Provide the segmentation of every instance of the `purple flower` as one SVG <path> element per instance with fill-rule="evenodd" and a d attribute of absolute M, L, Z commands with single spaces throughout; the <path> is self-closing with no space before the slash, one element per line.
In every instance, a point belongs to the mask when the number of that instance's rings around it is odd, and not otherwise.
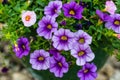
<path fill-rule="evenodd" d="M 21 57 L 26 56 L 28 55 L 30 50 L 29 43 L 28 39 L 23 37 L 20 37 L 17 41 L 17 45 L 16 43 L 13 47 L 13 51 L 17 54 L 15 55 L 19 58 L 23 58 Z"/>
<path fill-rule="evenodd" d="M 72 48 L 72 43 L 74 39 L 74 35 L 71 31 L 67 29 L 61 29 L 63 28 L 60 29 L 54 33 L 53 38 L 52 36 L 53 45 L 56 49 L 61 50 L 66 50 L 64 51 L 70 50 L 71 46 Z"/>
<path fill-rule="evenodd" d="M 50 58 L 49 53 L 42 49 L 40 50 L 35 50 L 30 56 L 30 63 L 32 64 L 32 68 L 38 70 L 45 70 L 49 68 L 50 66 L 50 61 L 49 63 L 50 59 L 49 61 Z"/>
<path fill-rule="evenodd" d="M 44 14 L 47 15 L 54 17 L 56 17 L 60 14 L 62 6 L 62 2 L 60 1 L 52 1 L 47 5 L 49 6 L 46 6 L 44 10 Z"/>
<path fill-rule="evenodd" d="M 2 0 L 2 4 L 6 4 L 10 1 L 7 0 Z"/>
<path fill-rule="evenodd" d="M 49 50 L 49 53 L 53 55 L 54 56 L 58 56 L 59 55 L 59 51 L 57 49 L 53 48 Z"/>
<path fill-rule="evenodd" d="M 66 21 L 64 20 L 59 23 L 63 26 L 66 26 Z"/>
<path fill-rule="evenodd" d="M 53 32 L 57 31 L 58 25 L 56 21 L 55 23 L 55 18 L 50 16 L 46 16 L 41 19 L 43 20 L 40 20 L 38 24 L 40 26 L 37 28 L 37 32 L 39 36 L 44 36 L 44 38 L 49 39 L 51 39 L 52 35 Z"/>
<path fill-rule="evenodd" d="M 93 60 L 95 56 L 93 52 L 92 51 L 89 46 L 83 45 L 78 45 L 80 46 L 75 46 L 71 51 L 71 55 L 76 58 L 77 58 L 76 63 L 77 65 L 81 66 L 85 64 L 87 62 L 89 62 Z"/>
<path fill-rule="evenodd" d="M 57 77 L 63 77 L 63 73 L 64 73 L 68 72 L 68 68 L 69 66 L 64 57 L 60 55 L 56 57 L 54 56 L 50 58 L 50 72 L 55 73 L 53 74 Z"/>
<path fill-rule="evenodd" d="M 82 30 L 77 30 L 79 31 L 75 32 L 75 40 L 74 38 L 73 46 L 80 45 L 87 45 L 91 44 L 92 40 L 92 37 L 88 34 Z"/>
<path fill-rule="evenodd" d="M 80 79 L 81 80 L 95 80 L 97 76 L 97 71 L 96 73 L 97 69 L 96 65 L 92 63 L 90 64 L 91 63 L 86 63 L 81 70 L 78 71 L 77 75 Z"/>
<path fill-rule="evenodd" d="M 83 8 L 87 7 L 87 3 L 80 1 L 80 3 L 79 3 Z"/>
<path fill-rule="evenodd" d="M 3 67 L 1 70 L 2 73 L 6 73 L 10 70 L 6 67 Z"/>
<path fill-rule="evenodd" d="M 83 24 L 79 24 L 79 23 L 75 25 L 75 29 L 78 30 L 83 28 L 82 25 Z"/>
<path fill-rule="evenodd" d="M 107 22 L 105 21 L 110 21 L 111 20 L 111 16 L 107 14 L 100 11 L 101 10 L 96 10 L 96 14 L 100 17 L 101 20 Z"/>
<path fill-rule="evenodd" d="M 115 14 L 111 15 L 112 19 L 111 20 L 106 22 L 105 26 L 106 28 L 114 30 L 116 33 L 120 33 L 120 14 Z"/>
<path fill-rule="evenodd" d="M 82 17 L 83 7 L 75 2 L 76 1 L 72 1 L 69 3 L 67 3 L 63 5 L 64 16 L 65 15 L 67 17 L 74 17 L 76 19 L 81 19 Z"/>

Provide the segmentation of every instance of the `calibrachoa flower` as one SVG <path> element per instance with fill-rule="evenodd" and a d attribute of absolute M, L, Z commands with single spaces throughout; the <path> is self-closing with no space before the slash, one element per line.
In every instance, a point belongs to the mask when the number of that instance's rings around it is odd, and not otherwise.
<path fill-rule="evenodd" d="M 82 17 L 83 7 L 75 2 L 76 1 L 72 1 L 69 3 L 67 3 L 63 5 L 64 15 L 67 17 L 73 17 L 77 19 L 81 19 Z"/>
<path fill-rule="evenodd" d="M 17 54 L 15 55 L 19 58 L 23 58 L 21 57 L 26 56 L 29 54 L 30 48 L 28 39 L 23 37 L 20 37 L 17 41 L 17 45 L 16 43 L 13 47 L 13 51 Z"/>
<path fill-rule="evenodd" d="M 95 80 L 97 76 L 97 71 L 96 73 L 97 69 L 96 65 L 92 63 L 90 64 L 91 63 L 86 63 L 81 70 L 78 71 L 77 75 L 80 79 L 81 80 Z"/>
<path fill-rule="evenodd" d="M 120 34 L 113 34 L 113 36 L 114 36 L 119 39 L 120 39 Z"/>
<path fill-rule="evenodd" d="M 92 37 L 88 34 L 82 30 L 77 30 L 79 31 L 75 32 L 75 38 L 73 39 L 75 39 L 73 43 L 73 45 L 76 45 L 74 46 L 79 45 L 87 45 L 91 44 L 92 40 Z"/>
<path fill-rule="evenodd" d="M 59 23 L 63 26 L 66 26 L 66 20 L 64 20 Z"/>
<path fill-rule="evenodd" d="M 62 2 L 60 1 L 50 1 L 50 4 L 49 2 L 48 6 L 45 7 L 44 12 L 45 15 L 50 15 L 48 16 L 56 17 L 60 14 L 62 6 Z"/>
<path fill-rule="evenodd" d="M 79 23 L 75 25 L 75 29 L 78 30 L 83 28 L 82 25 L 83 24 L 79 24 Z"/>
<path fill-rule="evenodd" d="M 56 21 L 55 23 L 55 18 L 50 16 L 45 16 L 41 19 L 43 20 L 40 20 L 38 24 L 40 26 L 37 28 L 37 32 L 39 36 L 44 36 L 44 38 L 49 39 L 51 39 L 52 35 L 53 32 L 57 31 L 58 25 Z"/>
<path fill-rule="evenodd" d="M 3 67 L 1 70 L 2 73 L 6 73 L 10 70 L 6 67 Z"/>
<path fill-rule="evenodd" d="M 80 3 L 79 4 L 84 8 L 88 6 L 87 3 L 80 1 Z"/>
<path fill-rule="evenodd" d="M 63 28 L 60 29 L 54 33 L 53 38 L 52 36 L 53 45 L 56 49 L 61 50 L 65 50 L 66 51 L 71 49 L 73 40 L 74 40 L 74 35 L 71 31 L 67 29 L 61 29 Z"/>
<path fill-rule="evenodd" d="M 106 1 L 105 8 L 105 10 L 111 14 L 114 14 L 117 9 L 116 6 L 112 0 L 108 1 Z"/>
<path fill-rule="evenodd" d="M 105 21 L 110 21 L 111 20 L 111 16 L 107 14 L 100 11 L 101 10 L 96 10 L 96 14 L 100 17 L 100 20 Z"/>
<path fill-rule="evenodd" d="M 53 55 L 54 56 L 58 56 L 59 55 L 59 51 L 57 49 L 53 48 L 49 50 L 49 53 Z"/>
<path fill-rule="evenodd" d="M 106 27 L 109 29 L 111 29 L 115 31 L 116 33 L 120 33 L 120 14 L 115 14 L 110 16 L 113 18 L 105 24 L 105 28 Z"/>
<path fill-rule="evenodd" d="M 7 0 L 1 0 L 2 4 L 6 4 L 10 1 Z"/>
<path fill-rule="evenodd" d="M 77 65 L 82 66 L 83 65 L 87 62 L 89 62 L 93 60 L 95 56 L 93 52 L 92 51 L 89 46 L 83 45 L 78 45 L 80 46 L 76 46 L 72 49 L 71 50 L 71 55 L 76 58 L 77 58 L 76 63 Z"/>
<path fill-rule="evenodd" d="M 24 26 L 29 27 L 35 24 L 36 20 L 36 15 L 34 11 L 23 11 L 22 14 L 22 21 L 24 24 Z"/>
<path fill-rule="evenodd" d="M 64 57 L 60 55 L 56 57 L 56 56 L 51 57 L 50 60 L 50 72 L 55 73 L 53 74 L 57 77 L 63 77 L 63 73 L 67 73 L 68 71 L 69 66 Z"/>
<path fill-rule="evenodd" d="M 50 66 L 50 61 L 49 63 L 50 59 L 49 61 L 50 58 L 49 53 L 42 49 L 40 50 L 35 50 L 30 56 L 30 63 L 32 64 L 32 68 L 38 70 L 45 70 L 49 68 Z"/>

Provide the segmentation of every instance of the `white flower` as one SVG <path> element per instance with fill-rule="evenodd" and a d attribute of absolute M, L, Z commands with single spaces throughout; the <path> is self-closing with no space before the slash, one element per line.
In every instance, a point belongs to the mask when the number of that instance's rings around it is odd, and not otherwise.
<path fill-rule="evenodd" d="M 21 17 L 22 15 L 22 21 L 24 25 L 24 26 L 29 27 L 35 24 L 36 20 L 36 15 L 34 11 L 23 11 Z"/>

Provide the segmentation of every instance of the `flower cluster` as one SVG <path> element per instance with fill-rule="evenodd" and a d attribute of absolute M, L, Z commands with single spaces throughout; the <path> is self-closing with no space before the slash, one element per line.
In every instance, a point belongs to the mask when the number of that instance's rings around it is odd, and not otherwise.
<path fill-rule="evenodd" d="M 80 80 L 88 80 L 89 77 L 91 80 L 95 80 L 95 79 L 97 76 L 96 72 L 97 68 L 93 63 L 87 63 L 90 62 L 95 58 L 95 54 L 92 51 L 90 47 L 90 45 L 92 42 L 92 38 L 89 34 L 82 30 L 77 30 L 79 31 L 74 32 L 69 29 L 59 27 L 59 25 L 57 22 L 57 18 L 61 13 L 62 12 L 61 9 L 63 10 L 64 17 L 71 18 L 79 20 L 82 19 L 82 13 L 84 9 L 84 7 L 83 7 L 75 2 L 76 1 L 72 1 L 68 3 L 62 4 L 62 1 L 50 1 L 48 5 L 44 8 L 44 12 L 45 16 L 41 17 L 43 18 L 38 22 L 38 27 L 36 31 L 38 35 L 39 36 L 44 38 L 50 40 L 51 44 L 51 45 L 53 48 L 48 51 L 46 51 L 43 49 L 36 50 L 32 53 L 30 55 L 30 64 L 31 64 L 33 69 L 40 70 L 47 70 L 47 69 L 57 77 L 63 77 L 63 74 L 68 72 L 70 66 L 68 63 L 67 58 L 62 55 L 60 51 L 70 51 L 71 55 L 74 58 L 76 58 L 76 65 L 80 66 L 84 66 L 83 67 L 79 72 L 78 70 L 78 77 L 82 79 Z M 17 43 L 18 44 L 14 46 L 14 52 L 15 52 L 17 57 L 21 58 L 24 56 L 28 55 L 29 51 L 30 51 L 29 42 L 27 38 L 22 37 L 18 39 Z M 36 21 L 36 14 L 33 12 L 35 11 L 26 11 L 22 13 L 22 20 L 24 24 L 24 26 L 28 26 L 27 27 L 34 25 L 34 24 Z M 105 15 L 102 12 L 98 11 L 98 15 L 102 16 L 101 19 L 107 21 L 109 21 L 109 17 L 104 18 Z M 118 20 L 120 19 L 117 19 L 114 23 L 115 26 L 118 26 Z M 60 25 L 64 25 L 65 26 L 67 24 L 64 19 L 64 22 L 61 22 Z M 50 55 L 51 54 L 53 55 Z"/>
<path fill-rule="evenodd" d="M 106 11 L 110 13 L 110 15 L 99 10 L 96 10 L 96 13 L 100 18 L 104 23 L 105 21 L 105 27 L 109 29 L 111 29 L 117 33 L 120 33 L 120 14 L 115 13 L 116 9 L 117 9 L 116 6 L 113 1 L 106 1 L 105 10 Z"/>

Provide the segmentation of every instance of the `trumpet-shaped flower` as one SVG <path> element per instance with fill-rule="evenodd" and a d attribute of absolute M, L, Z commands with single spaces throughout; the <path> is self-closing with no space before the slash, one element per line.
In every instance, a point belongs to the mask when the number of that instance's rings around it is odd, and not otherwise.
<path fill-rule="evenodd" d="M 97 71 L 96 73 L 97 69 L 96 65 L 92 63 L 90 64 L 91 63 L 86 63 L 81 70 L 78 71 L 77 75 L 80 79 L 81 80 L 95 80 L 97 76 Z"/>
<path fill-rule="evenodd" d="M 49 60 L 50 62 L 49 58 L 50 59 L 49 53 L 44 50 L 40 49 L 42 50 L 35 50 L 30 56 L 30 63 L 32 64 L 32 68 L 38 70 L 45 70 L 49 68 L 50 66 Z"/>
<path fill-rule="evenodd" d="M 54 56 L 50 58 L 50 72 L 54 73 L 56 77 L 63 77 L 63 73 L 69 72 L 68 71 L 69 65 L 68 64 L 63 56 L 59 55 L 60 56 Z"/>
<path fill-rule="evenodd" d="M 69 3 L 67 3 L 63 5 L 64 16 L 65 15 L 67 17 L 74 17 L 76 19 L 81 19 L 82 17 L 83 7 L 75 2 L 76 1 L 72 1 Z"/>
<path fill-rule="evenodd" d="M 13 49 L 16 54 L 16 55 L 18 58 L 22 58 L 23 56 L 27 56 L 29 54 L 30 48 L 28 39 L 23 37 L 20 37 L 17 41 L 17 45 L 16 43 L 13 47 Z"/>
<path fill-rule="evenodd" d="M 61 1 L 52 1 L 47 5 L 49 6 L 46 6 L 44 10 L 44 14 L 47 15 L 54 17 L 56 17 L 61 13 L 62 3 Z"/>
<path fill-rule="evenodd" d="M 37 32 L 39 36 L 42 36 L 47 39 L 51 39 L 52 37 L 52 33 L 56 31 L 57 31 L 58 25 L 56 21 L 55 23 L 55 18 L 50 16 L 45 16 L 41 19 L 43 20 L 40 20 L 38 24 L 40 26 L 37 28 Z"/>
<path fill-rule="evenodd" d="M 93 52 L 92 51 L 89 46 L 84 45 L 80 45 L 78 46 L 77 46 L 72 49 L 71 50 L 71 55 L 76 58 L 77 58 L 76 63 L 77 65 L 81 66 L 85 64 L 87 62 L 89 62 L 93 60 L 95 56 Z"/>
<path fill-rule="evenodd" d="M 53 38 L 52 36 L 53 45 L 56 49 L 61 50 L 65 50 L 66 51 L 71 49 L 73 40 L 74 40 L 74 35 L 71 31 L 67 29 L 61 29 L 63 28 L 60 29 L 54 33 Z"/>
<path fill-rule="evenodd" d="M 35 24 L 36 20 L 36 15 L 34 11 L 23 11 L 21 17 L 22 15 L 22 21 L 24 25 L 24 26 L 29 27 Z"/>

